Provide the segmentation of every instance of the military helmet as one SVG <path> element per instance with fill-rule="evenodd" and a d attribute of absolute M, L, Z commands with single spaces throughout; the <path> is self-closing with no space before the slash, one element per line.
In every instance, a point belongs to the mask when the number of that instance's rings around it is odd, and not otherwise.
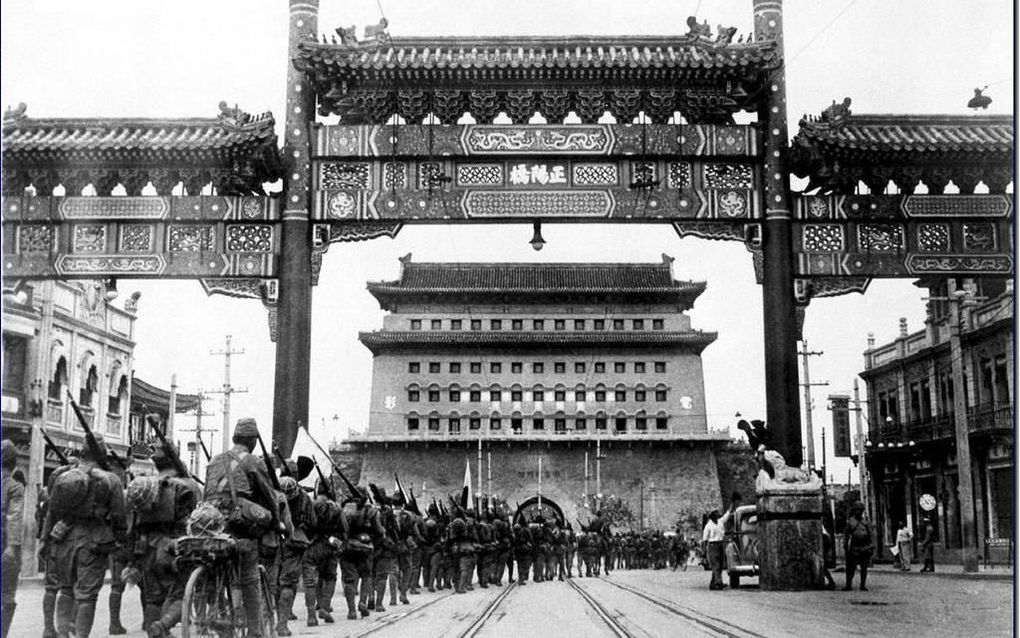
<path fill-rule="evenodd" d="M 288 500 L 296 497 L 299 493 L 301 488 L 296 480 L 291 476 L 281 477 L 279 481 L 281 490 Z"/>
<path fill-rule="evenodd" d="M 4 439 L 0 445 L 0 464 L 7 466 L 11 465 L 16 461 L 18 453 L 15 445 L 10 439 Z"/>

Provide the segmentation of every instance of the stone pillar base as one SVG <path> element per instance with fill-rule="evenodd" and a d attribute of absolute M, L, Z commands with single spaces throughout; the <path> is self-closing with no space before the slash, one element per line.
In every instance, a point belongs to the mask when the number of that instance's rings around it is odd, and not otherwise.
<path fill-rule="evenodd" d="M 822 525 L 821 516 L 823 505 L 821 486 L 808 484 L 759 490 L 757 496 L 758 519 L 757 524 L 758 549 L 760 570 L 760 586 L 762 590 L 785 591 L 820 589 L 824 586 L 824 562 Z"/>

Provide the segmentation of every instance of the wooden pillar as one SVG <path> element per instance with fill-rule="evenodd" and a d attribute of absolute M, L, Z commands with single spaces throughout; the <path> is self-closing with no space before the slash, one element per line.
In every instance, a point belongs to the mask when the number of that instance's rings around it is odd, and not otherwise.
<path fill-rule="evenodd" d="M 764 266 L 763 289 L 764 345 L 767 423 L 774 433 L 774 445 L 784 457 L 788 466 L 799 467 L 802 463 L 802 442 L 798 391 L 799 385 L 797 358 L 797 321 L 793 287 L 792 227 L 786 153 L 788 142 L 786 107 L 785 69 L 781 66 L 769 75 L 764 85 L 765 104 L 759 115 L 766 153 L 763 183 L 764 197 L 763 250 Z M 775 40 L 779 59 L 783 60 L 782 0 L 753 0 L 755 41 Z"/>
<path fill-rule="evenodd" d="M 285 205 L 282 220 L 282 241 L 279 268 L 279 283 L 273 427 L 273 438 L 286 456 L 290 455 L 300 423 L 307 425 L 310 375 L 311 293 L 310 167 L 309 150 L 310 124 L 314 117 L 314 94 L 310 83 L 292 64 L 299 43 L 317 36 L 318 0 L 289 0 L 290 22 L 287 67 L 287 95 L 283 153 L 287 168 L 284 180 Z"/>

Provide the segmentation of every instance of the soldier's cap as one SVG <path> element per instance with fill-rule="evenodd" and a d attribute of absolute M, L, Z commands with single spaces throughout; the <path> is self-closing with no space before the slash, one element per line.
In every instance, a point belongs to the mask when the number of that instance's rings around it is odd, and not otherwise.
<path fill-rule="evenodd" d="M 92 446 L 87 443 L 83 445 L 80 455 L 82 459 L 91 459 L 95 461 L 97 452 L 99 457 L 105 458 L 108 454 L 108 450 L 107 445 L 103 436 L 101 433 L 95 433 L 94 436 L 96 452 L 94 453 Z"/>
<path fill-rule="evenodd" d="M 18 452 L 14 443 L 8 439 L 4 439 L 0 445 L 0 464 L 7 466 L 12 464 L 16 461 Z"/>
<path fill-rule="evenodd" d="M 300 491 L 300 487 L 296 480 L 292 477 L 287 476 L 279 479 L 280 487 L 284 495 L 289 499 L 296 497 Z"/>
<path fill-rule="evenodd" d="M 244 438 L 257 438 L 259 433 L 256 421 L 252 418 L 243 418 L 238 420 L 235 426 L 233 434 L 233 439 Z"/>

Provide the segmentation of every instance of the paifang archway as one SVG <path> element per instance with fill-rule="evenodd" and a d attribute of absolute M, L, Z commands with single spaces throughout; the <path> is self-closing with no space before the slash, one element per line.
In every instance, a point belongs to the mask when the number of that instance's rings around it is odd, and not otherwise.
<path fill-rule="evenodd" d="M 812 297 L 864 291 L 872 277 L 1012 275 L 1010 172 L 1013 138 L 1009 118 L 851 116 L 848 101 L 830 106 L 817 118 L 803 120 L 792 148 L 787 140 L 782 1 L 752 0 L 754 32 L 746 37 L 691 20 L 689 33 L 657 37 L 563 37 L 392 38 L 376 28 L 360 43 L 346 30 L 338 43 L 318 40 L 318 0 L 291 0 L 284 145 L 278 149 L 271 115 L 252 116 L 223 103 L 218 117 L 202 120 L 33 119 L 21 107 L 5 114 L 3 162 L 4 271 L 9 280 L 112 277 L 201 279 L 206 292 L 261 299 L 269 310 L 271 335 L 277 343 L 273 437 L 288 454 L 300 423 L 308 423 L 311 293 L 323 255 L 332 243 L 396 235 L 405 223 L 608 222 L 670 223 L 680 235 L 745 242 L 763 288 L 767 418 L 778 433 L 777 446 L 793 466 L 802 461 L 796 347 L 802 310 Z M 812 178 L 811 195 L 790 193 L 790 172 Z M 732 116 L 742 110 L 756 115 L 756 124 L 736 126 Z M 261 184 L 283 178 L 284 193 L 267 195 Z M 337 125 L 319 125 L 315 114 L 340 116 Z M 989 187 L 989 195 L 972 194 L 979 180 Z M 491 124 L 502 111 L 513 124 Z M 467 112 L 477 124 L 455 124 Z M 548 124 L 527 123 L 537 111 Z M 581 124 L 561 123 L 573 111 Z M 943 194 L 949 180 L 961 193 Z M 607 112 L 619 123 L 598 124 Z M 883 194 L 891 181 L 900 194 Z M 912 194 L 922 181 L 929 194 Z"/>

